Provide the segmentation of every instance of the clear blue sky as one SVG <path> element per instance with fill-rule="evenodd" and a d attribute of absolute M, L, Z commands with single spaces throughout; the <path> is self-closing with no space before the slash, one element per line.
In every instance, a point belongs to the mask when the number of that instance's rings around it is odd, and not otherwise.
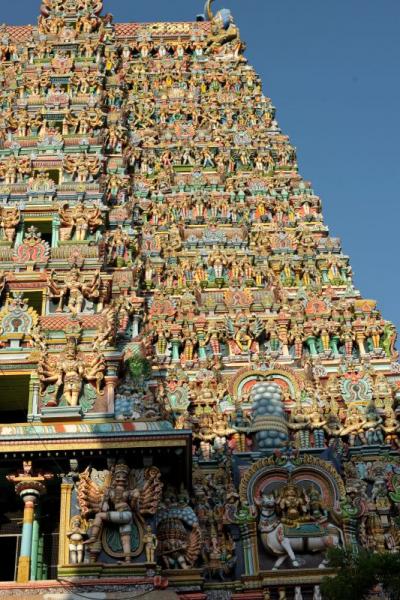
<path fill-rule="evenodd" d="M 313 182 L 315 191 L 322 197 L 325 219 L 333 235 L 341 237 L 345 253 L 350 255 L 357 285 L 365 297 L 376 298 L 385 317 L 394 321 L 400 330 L 398 248 L 398 230 L 400 222 L 400 84 L 399 75 L 400 53 L 400 0 L 221 0 L 217 0 L 215 7 L 230 7 L 248 45 L 247 56 L 263 79 L 265 94 L 271 97 L 278 110 L 279 122 L 298 150 L 300 168 L 303 176 Z M 105 0 L 105 9 L 113 13 L 117 21 L 191 20 L 203 9 L 201 0 L 146 0 Z M 38 13 L 40 0 L 16 0 L 8 4 L 3 0 L 0 5 L 0 22 L 15 23 L 34 22 Z"/>

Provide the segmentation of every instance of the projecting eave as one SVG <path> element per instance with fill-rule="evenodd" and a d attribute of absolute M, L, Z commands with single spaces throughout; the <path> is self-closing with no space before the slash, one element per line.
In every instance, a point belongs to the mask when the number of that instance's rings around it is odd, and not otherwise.
<path fill-rule="evenodd" d="M 0 455 L 8 457 L 28 452 L 38 453 L 45 456 L 54 452 L 80 452 L 86 450 L 94 451 L 100 453 L 107 450 L 138 449 L 188 449 L 191 443 L 191 432 L 184 430 L 173 430 L 169 423 L 160 422 L 144 423 L 89 423 L 53 423 L 48 425 L 32 424 L 0 425 Z"/>

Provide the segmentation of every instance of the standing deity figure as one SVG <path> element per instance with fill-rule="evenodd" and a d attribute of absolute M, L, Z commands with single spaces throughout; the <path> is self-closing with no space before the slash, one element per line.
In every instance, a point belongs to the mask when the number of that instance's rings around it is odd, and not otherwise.
<path fill-rule="evenodd" d="M 120 227 L 108 233 L 106 238 L 107 252 L 110 262 L 114 263 L 118 266 L 125 266 L 127 262 L 131 259 L 131 254 L 130 250 L 133 244 L 133 241 L 129 234 Z"/>
<path fill-rule="evenodd" d="M 101 166 L 99 157 L 95 155 L 67 155 L 64 160 L 64 168 L 65 172 L 72 176 L 73 180 L 79 183 L 84 183 L 93 180 L 93 178 L 100 173 Z M 83 135 L 87 135 L 93 126 L 91 124 L 92 120 L 89 115 L 83 113 L 80 117 L 80 126 L 79 133 Z"/>
<path fill-rule="evenodd" d="M 142 522 L 145 515 L 154 515 L 157 510 L 160 501 L 162 490 L 161 475 L 159 470 L 155 467 L 150 467 L 141 472 L 132 470 L 123 460 L 119 460 L 111 471 L 106 473 L 104 484 L 101 486 L 92 479 L 90 469 L 81 474 L 78 489 L 78 499 L 81 512 L 84 517 L 94 514 L 94 518 L 90 531 L 89 537 L 84 543 L 89 546 L 92 557 L 98 555 L 101 550 L 103 530 L 110 524 L 118 527 L 119 536 L 122 547 L 122 553 L 126 563 L 130 563 L 132 554 L 132 536 L 133 528 L 138 521 Z"/>
<path fill-rule="evenodd" d="M 68 539 L 69 544 L 70 562 L 72 564 L 79 564 L 83 563 L 84 557 L 84 543 L 87 536 L 87 530 L 84 525 L 84 521 L 80 515 L 77 515 L 71 518 L 70 529 L 66 534 Z"/>
<path fill-rule="evenodd" d="M 47 352 L 43 352 L 39 370 L 39 377 L 41 382 L 43 393 L 49 385 L 54 385 L 53 399 L 52 404 L 56 405 L 60 390 L 62 390 L 62 397 L 69 406 L 77 406 L 79 402 L 79 397 L 81 392 L 85 369 L 83 361 L 78 358 L 77 353 L 76 340 L 70 339 L 64 352 L 61 356 L 58 362 L 54 365 L 51 364 Z"/>
<path fill-rule="evenodd" d="M 143 538 L 144 546 L 145 547 L 146 561 L 148 563 L 155 563 L 155 552 L 157 548 L 158 544 L 157 535 L 153 534 L 152 529 L 149 524 L 146 528 L 145 534 Z"/>
<path fill-rule="evenodd" d="M 224 274 L 224 268 L 227 263 L 226 257 L 222 254 L 220 250 L 214 249 L 209 258 L 209 263 L 213 268 L 215 279 L 222 279 Z"/>
<path fill-rule="evenodd" d="M 75 240 L 80 242 L 85 240 L 88 233 L 93 233 L 98 227 L 102 225 L 103 221 L 100 210 L 96 207 L 86 207 L 83 202 L 78 202 L 75 206 L 68 208 L 68 205 L 64 205 L 60 207 L 59 212 L 61 220 L 61 228 L 60 233 L 62 241 L 70 240 L 74 234 L 75 236 Z"/>
<path fill-rule="evenodd" d="M 365 436 L 367 443 L 371 445 L 376 444 L 384 444 L 384 437 L 382 427 L 383 420 L 378 413 L 374 403 L 372 401 L 366 410 L 366 417 L 367 421 L 364 427 L 365 431 Z"/>
<path fill-rule="evenodd" d="M 383 326 L 384 322 L 379 318 L 379 314 L 375 314 L 374 316 L 371 315 L 366 324 L 366 329 L 365 331 L 366 335 L 371 337 L 373 352 L 377 353 L 381 352 L 380 344 L 381 336 L 384 330 Z"/>
<path fill-rule="evenodd" d="M 325 444 L 324 426 L 326 425 L 326 419 L 318 405 L 317 399 L 313 399 L 312 404 L 304 408 L 307 418 L 309 427 L 312 432 L 313 436 L 313 446 L 319 448 L 323 448 Z"/>
<path fill-rule="evenodd" d="M 322 600 L 322 596 L 320 588 L 321 587 L 317 585 L 315 586 L 314 587 L 313 600 Z"/>
<path fill-rule="evenodd" d="M 75 344 L 70 344 L 67 348 L 64 355 L 59 364 L 58 371 L 58 377 L 56 383 L 56 389 L 63 386 L 63 395 L 66 401 L 69 406 L 76 406 L 78 405 L 84 373 L 84 364 L 77 356 L 77 349 Z"/>
<path fill-rule="evenodd" d="M 20 221 L 20 210 L 16 207 L 10 207 L 8 208 L 2 207 L 0 211 L 0 227 L 2 234 L 2 238 L 9 242 L 13 242 L 15 237 L 16 228 Z"/>
<path fill-rule="evenodd" d="M 230 419 L 230 426 L 234 431 L 232 443 L 230 443 L 230 448 L 235 450 L 239 452 L 245 452 L 251 444 L 250 440 L 248 439 L 248 435 L 250 431 L 251 423 L 250 418 L 245 415 L 241 407 L 238 405 L 235 411 L 232 415 Z"/>
<path fill-rule="evenodd" d="M 97 350 L 85 361 L 78 351 L 78 340 L 81 334 L 76 330 L 67 332 L 67 342 L 65 350 L 56 361 L 52 360 L 47 350 L 43 348 L 38 370 L 44 402 L 47 406 L 56 406 L 61 401 L 72 407 L 78 406 L 81 399 L 89 394 L 93 399 L 101 392 L 100 387 L 103 380 L 106 367 L 104 356 Z"/>
<path fill-rule="evenodd" d="M 73 268 L 67 276 L 64 285 L 60 286 L 54 281 L 54 273 L 52 272 L 49 279 L 48 284 L 50 295 L 55 298 L 59 298 L 59 302 L 57 312 L 62 312 L 66 302 L 66 307 L 68 311 L 75 315 L 82 312 L 85 298 L 93 301 L 99 298 L 101 281 L 99 271 L 95 272 L 92 279 L 89 283 L 85 283 L 79 268 Z"/>
<path fill-rule="evenodd" d="M 400 436 L 399 438 L 400 425 L 396 417 L 396 414 L 392 408 L 385 410 L 385 416 L 383 424 L 382 429 L 385 434 L 385 443 L 391 445 L 395 448 L 400 448 Z"/>

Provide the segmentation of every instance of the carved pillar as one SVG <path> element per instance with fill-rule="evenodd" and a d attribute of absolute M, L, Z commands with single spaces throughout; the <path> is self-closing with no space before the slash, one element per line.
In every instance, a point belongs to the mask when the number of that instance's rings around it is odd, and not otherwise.
<path fill-rule="evenodd" d="M 330 344 L 332 351 L 335 357 L 338 356 L 339 356 L 339 351 L 338 347 L 340 340 L 339 336 L 335 335 L 331 338 Z"/>
<path fill-rule="evenodd" d="M 240 530 L 243 547 L 245 570 L 246 575 L 254 575 L 259 573 L 258 543 L 257 540 L 257 524 L 255 520 L 240 523 Z"/>
<path fill-rule="evenodd" d="M 15 485 L 15 490 L 22 500 L 24 504 L 22 535 L 20 553 L 18 563 L 17 582 L 22 583 L 27 583 L 31 578 L 31 574 L 32 554 L 34 550 L 37 554 L 37 543 L 33 547 L 33 542 L 39 539 L 38 521 L 35 525 L 35 511 L 37 508 L 40 497 L 46 493 L 46 487 L 44 482 L 54 477 L 52 473 L 43 474 L 40 472 L 34 473 L 31 461 L 24 461 L 23 466 L 23 471 L 16 474 L 7 475 L 7 480 Z"/>
<path fill-rule="evenodd" d="M 316 339 L 314 336 L 310 336 L 306 338 L 306 342 L 308 346 L 311 356 L 315 356 L 319 353 L 317 353 L 316 343 Z"/>
<path fill-rule="evenodd" d="M 30 401 L 28 413 L 29 415 L 36 416 L 39 412 L 39 399 L 40 383 L 36 373 L 31 374 L 29 385 L 30 387 Z"/>
<path fill-rule="evenodd" d="M 287 357 L 289 356 L 288 341 L 288 328 L 290 320 L 289 316 L 285 313 L 282 310 L 278 317 L 278 331 L 279 339 L 282 345 L 282 352 L 283 356 Z"/>
<path fill-rule="evenodd" d="M 35 511 L 32 530 L 32 540 L 31 557 L 30 574 L 30 578 L 33 582 L 38 579 L 41 579 L 40 574 L 38 577 L 38 555 L 40 535 L 40 524 L 39 520 L 40 514 L 40 507 L 41 506 L 37 505 Z"/>
<path fill-rule="evenodd" d="M 104 380 L 105 382 L 105 398 L 107 409 L 106 409 L 108 413 L 114 413 L 114 409 L 115 391 L 118 381 L 118 377 L 115 375 L 106 375 Z"/>
<path fill-rule="evenodd" d="M 353 323 L 353 330 L 355 334 L 355 339 L 359 350 L 360 356 L 364 356 L 366 354 L 365 345 L 366 336 L 365 333 L 365 325 L 362 320 L 358 318 Z"/>
<path fill-rule="evenodd" d="M 356 332 L 356 340 L 359 350 L 360 356 L 364 356 L 366 354 L 365 347 L 365 341 L 366 337 L 364 333 L 362 332 Z"/>
<path fill-rule="evenodd" d="M 135 339 L 139 334 L 139 329 L 141 320 L 141 316 L 139 314 L 135 313 L 133 316 L 132 325 L 132 339 Z"/>
<path fill-rule="evenodd" d="M 58 565 L 64 565 L 69 564 L 69 545 L 67 535 L 66 535 L 69 529 L 69 525 L 71 513 L 71 500 L 73 487 L 74 487 L 72 483 L 61 483 L 61 489 L 60 512 L 59 546 Z"/>
<path fill-rule="evenodd" d="M 22 534 L 20 554 L 18 562 L 17 582 L 22 583 L 27 583 L 30 579 L 30 573 L 32 549 L 33 532 L 33 528 L 35 509 L 40 496 L 40 491 L 33 488 L 25 490 L 19 494 L 24 503 L 24 508 Z"/>
<path fill-rule="evenodd" d="M 58 246 L 59 239 L 60 219 L 59 215 L 55 215 L 54 217 L 53 215 L 52 226 L 52 240 L 51 247 L 54 248 Z"/>
<path fill-rule="evenodd" d="M 181 343 L 180 332 L 181 334 L 181 327 L 178 325 L 174 324 L 171 328 L 171 333 L 172 337 L 171 341 L 172 349 L 172 362 L 179 362 L 180 358 L 179 355 L 179 351 Z"/>

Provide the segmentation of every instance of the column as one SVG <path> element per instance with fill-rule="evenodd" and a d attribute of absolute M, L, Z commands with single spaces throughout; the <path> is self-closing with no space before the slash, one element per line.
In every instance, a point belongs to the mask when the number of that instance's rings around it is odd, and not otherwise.
<path fill-rule="evenodd" d="M 139 334 L 139 329 L 141 318 L 139 314 L 135 314 L 133 315 L 132 328 L 132 339 L 135 339 Z"/>
<path fill-rule="evenodd" d="M 258 545 L 257 538 L 257 523 L 250 520 L 244 523 L 240 523 L 240 530 L 243 547 L 243 551 L 246 575 L 255 575 L 259 573 Z"/>
<path fill-rule="evenodd" d="M 58 246 L 59 238 L 60 219 L 59 215 L 55 215 L 54 217 L 53 215 L 52 226 L 52 241 L 51 246 L 52 248 L 56 248 Z"/>
<path fill-rule="evenodd" d="M 40 534 L 38 542 L 37 563 L 37 580 L 43 580 L 47 578 L 47 572 L 43 562 L 44 550 L 44 536 Z"/>
<path fill-rule="evenodd" d="M 306 342 L 309 348 L 309 349 L 311 356 L 315 356 L 319 353 L 317 353 L 316 344 L 316 339 L 314 336 L 310 336 L 306 338 Z"/>
<path fill-rule="evenodd" d="M 6 479 L 15 486 L 15 492 L 22 499 L 24 506 L 22 533 L 20 553 L 18 561 L 17 578 L 17 583 L 25 583 L 29 582 L 31 578 L 36 580 L 37 572 L 37 559 L 40 536 L 39 523 L 37 519 L 35 524 L 35 512 L 38 506 L 39 498 L 46 493 L 46 487 L 45 482 L 54 478 L 54 474 L 49 472 L 35 471 L 32 465 L 32 461 L 24 460 L 21 470 L 16 473 L 7 475 Z"/>
<path fill-rule="evenodd" d="M 181 333 L 181 329 L 180 325 L 174 323 L 171 327 L 171 335 L 172 357 L 172 362 L 179 362 L 180 359 L 179 354 L 180 347 L 181 343 L 181 339 L 180 335 Z"/>
<path fill-rule="evenodd" d="M 40 513 L 40 507 L 36 506 L 33 523 L 32 540 L 31 558 L 30 573 L 30 580 L 34 581 L 41 578 L 37 576 L 38 564 L 38 555 L 40 532 L 40 525 L 39 521 Z"/>
<path fill-rule="evenodd" d="M 39 393 L 40 389 L 40 383 L 38 378 L 36 374 L 32 373 L 31 375 L 29 384 L 30 388 L 30 397 L 29 408 L 28 413 L 31 418 L 33 418 L 39 414 L 39 401 L 40 397 Z"/>
<path fill-rule="evenodd" d="M 32 488 L 33 489 L 24 489 L 20 494 L 21 497 L 24 503 L 24 508 L 22 534 L 20 554 L 18 564 L 17 583 L 27 583 L 30 579 L 30 573 L 32 549 L 34 515 L 40 492 Z"/>
<path fill-rule="evenodd" d="M 106 409 L 107 413 L 114 413 L 114 409 L 115 391 L 118 381 L 118 377 L 114 375 L 106 375 L 104 379 L 105 383 L 105 393 Z"/>
<path fill-rule="evenodd" d="M 69 527 L 71 511 L 71 499 L 73 487 L 74 487 L 72 483 L 61 483 L 61 490 L 60 513 L 59 543 L 58 563 L 60 566 L 69 564 L 69 544 L 67 534 Z"/>

